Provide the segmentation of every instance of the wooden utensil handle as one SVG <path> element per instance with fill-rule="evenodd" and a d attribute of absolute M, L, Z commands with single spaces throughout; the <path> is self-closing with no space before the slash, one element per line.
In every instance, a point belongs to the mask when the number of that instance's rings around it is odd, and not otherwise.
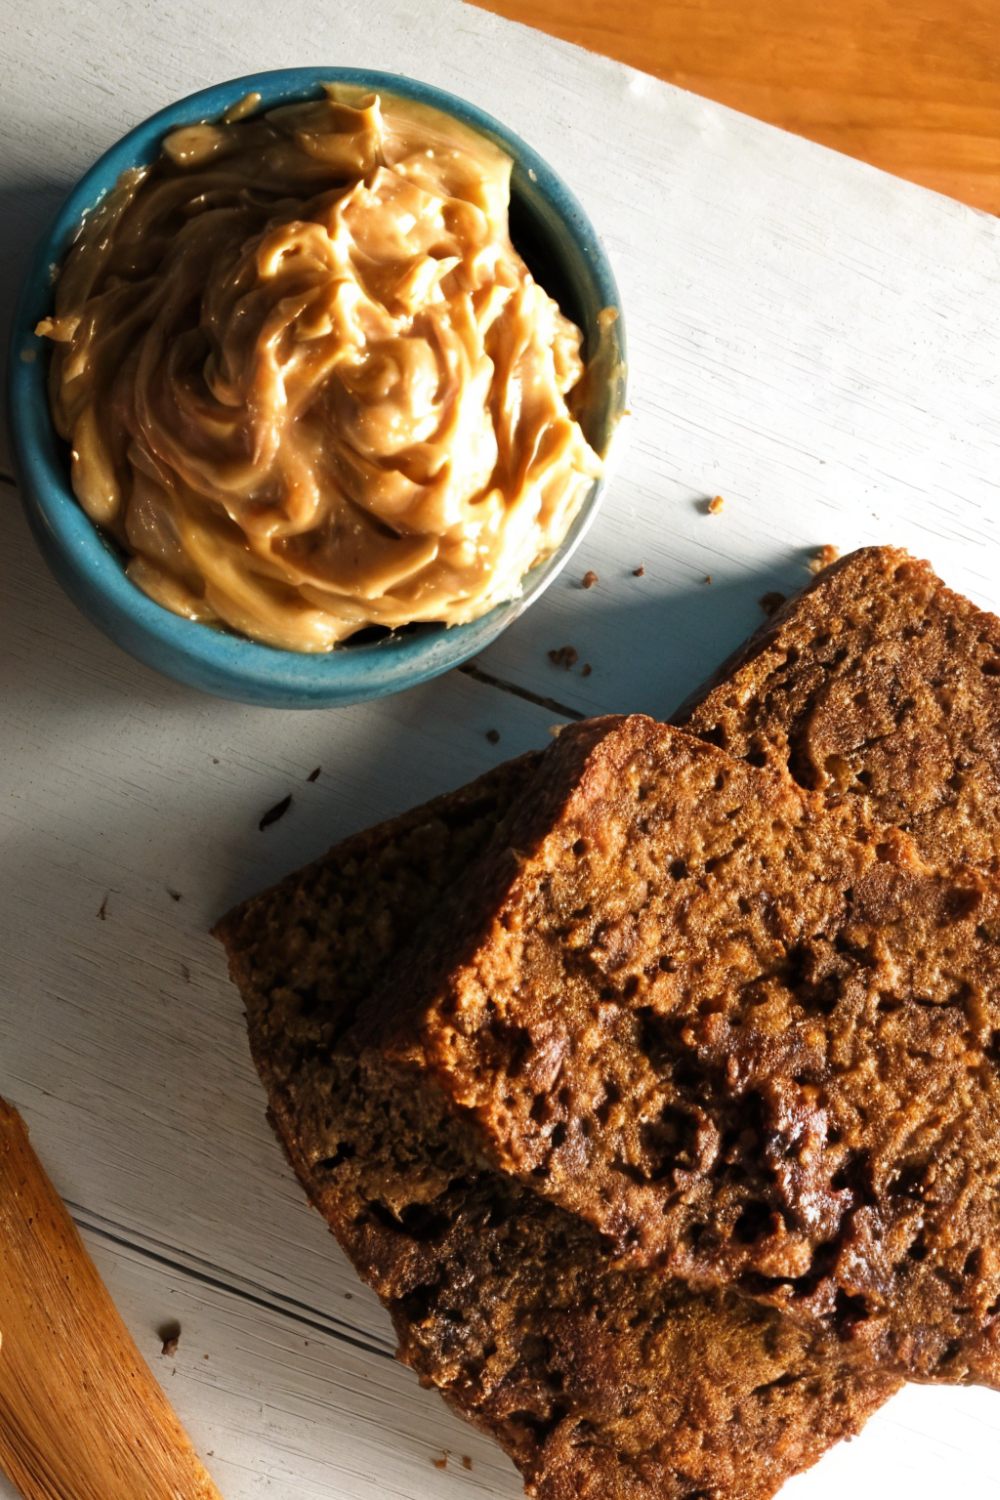
<path fill-rule="evenodd" d="M 184 1430 L 126 1328 L 67 1211 L 35 1155 L 19 1113 L 0 1099 L 0 1463 L 25 1500 L 222 1500 Z"/>

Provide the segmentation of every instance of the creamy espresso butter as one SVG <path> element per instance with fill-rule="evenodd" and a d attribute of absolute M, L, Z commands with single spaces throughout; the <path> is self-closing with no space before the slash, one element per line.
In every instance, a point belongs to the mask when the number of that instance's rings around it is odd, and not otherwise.
<path fill-rule="evenodd" d="M 55 342 L 50 391 L 57 428 L 71 445 L 72 485 L 82 507 L 127 553 L 129 577 L 154 600 L 184 617 L 224 625 L 279 648 L 321 653 L 368 625 L 468 621 L 515 595 L 522 575 L 557 547 L 601 465 L 565 402 L 582 375 L 581 334 L 534 279 L 510 242 L 507 219 L 511 162 L 499 149 L 449 116 L 408 101 L 330 87 L 324 100 L 272 110 L 262 117 L 186 127 L 169 135 L 153 168 L 128 173 L 86 222 L 57 282 L 54 315 L 38 327 Z"/>

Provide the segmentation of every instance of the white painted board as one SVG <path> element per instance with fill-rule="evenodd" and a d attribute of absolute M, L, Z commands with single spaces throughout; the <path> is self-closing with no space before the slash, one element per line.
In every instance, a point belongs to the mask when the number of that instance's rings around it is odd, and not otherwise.
<path fill-rule="evenodd" d="M 169 100 L 227 76 L 295 63 L 355 64 L 405 72 L 457 91 L 503 119 L 541 151 L 577 190 L 613 255 L 625 305 L 632 375 L 631 447 L 573 570 L 483 657 L 481 668 L 506 684 L 582 712 L 637 708 L 664 714 L 759 621 L 758 596 L 805 581 L 804 561 L 818 545 L 894 541 L 932 559 L 945 578 L 986 604 L 998 604 L 1000 229 L 995 220 L 615 65 L 448 0 L 327 0 L 180 0 L 155 8 L 135 0 L 0 0 L 0 325 L 4 326 L 31 244 L 68 185 L 124 130 Z M 115 1296 L 229 1498 L 517 1495 L 512 1466 L 390 1360 L 392 1330 L 294 1184 L 263 1119 L 262 1096 L 246 1052 L 240 1006 L 206 928 L 228 905 L 355 829 L 468 779 L 502 757 L 545 742 L 554 711 L 459 673 L 381 704 L 316 715 L 254 710 L 199 697 L 133 664 L 82 621 L 43 571 L 10 486 L 0 481 L 0 1090 L 23 1110 L 41 1155 L 84 1229 Z M 786 1493 L 800 1500 L 883 1494 L 992 1496 L 1000 1483 L 1000 1400 L 991 1393 L 911 1389 Z M 175 1314 L 184 1328 L 178 1359 L 168 1370 L 156 1352 L 155 1326 Z M 292 812 L 262 835 L 260 813 L 292 790 Z M 581 654 L 573 672 L 552 667 L 546 652 L 569 643 Z M 474 1462 L 433 1467 L 445 1448 Z M 721 492 L 722 515 L 706 516 L 703 501 Z M 600 575 L 593 590 L 578 587 L 587 567 Z"/>

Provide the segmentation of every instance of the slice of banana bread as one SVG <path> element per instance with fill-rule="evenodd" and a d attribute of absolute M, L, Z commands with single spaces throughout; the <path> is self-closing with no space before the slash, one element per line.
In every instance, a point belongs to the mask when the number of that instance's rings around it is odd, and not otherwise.
<path fill-rule="evenodd" d="M 818 575 L 813 585 L 787 602 L 671 720 L 743 759 L 781 764 L 803 787 L 820 790 L 828 800 L 864 796 L 880 820 L 908 830 L 927 859 L 963 859 L 989 870 L 1000 870 L 1000 620 L 945 587 L 929 566 L 894 547 L 873 547 L 854 552 Z"/>
<path fill-rule="evenodd" d="M 303 1185 L 361 1274 L 389 1307 L 399 1338 L 399 1357 L 505 1447 L 539 1500 L 764 1500 L 843 1436 L 853 1434 L 900 1384 L 893 1376 L 861 1370 L 829 1335 L 805 1332 L 772 1310 L 726 1294 L 695 1295 L 656 1272 L 615 1270 L 590 1226 L 480 1164 L 442 1173 L 439 1141 L 397 1129 L 389 1110 L 369 1114 L 349 1065 L 345 1073 L 340 1039 L 400 950 L 488 841 L 501 815 L 530 781 L 541 757 L 531 755 L 423 808 L 343 842 L 324 858 L 231 912 L 216 926 L 247 1007 L 251 1048 L 269 1098 L 270 1118 Z"/>
<path fill-rule="evenodd" d="M 420 945 L 390 972 L 344 1045 L 358 1053 L 345 1072 L 365 1100 L 350 1137 L 369 1139 L 374 1101 L 388 1101 L 395 1141 L 437 1140 L 436 1172 L 456 1172 L 482 1159 L 595 1225 L 609 1249 L 635 1265 L 658 1265 L 694 1285 L 727 1285 L 777 1305 L 853 1346 L 883 1367 L 915 1378 L 1000 1384 L 1000 884 L 968 866 L 927 867 L 908 836 L 871 820 L 861 798 L 830 807 L 782 773 L 754 767 L 678 730 L 638 717 L 589 721 L 563 731 L 480 859 L 444 902 Z"/>

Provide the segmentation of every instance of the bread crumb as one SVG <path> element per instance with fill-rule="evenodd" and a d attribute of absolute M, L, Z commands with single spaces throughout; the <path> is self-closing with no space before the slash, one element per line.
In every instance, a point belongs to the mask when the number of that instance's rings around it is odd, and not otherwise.
<path fill-rule="evenodd" d="M 588 570 L 582 580 L 581 586 L 585 589 L 590 589 L 599 582 L 598 576 L 594 570 Z"/>
<path fill-rule="evenodd" d="M 473 1467 L 473 1462 L 471 1456 L 467 1454 L 463 1454 L 461 1457 L 461 1462 L 463 1469 L 471 1471 Z"/>
<path fill-rule="evenodd" d="M 167 886 L 167 893 L 174 902 L 179 902 L 183 899 L 181 893 Z"/>
<path fill-rule="evenodd" d="M 707 513 L 711 515 L 718 515 L 723 511 L 725 504 L 724 498 L 721 495 L 717 495 L 707 502 Z"/>
<path fill-rule="evenodd" d="M 97 914 L 98 919 L 103 921 L 106 920 L 108 903 L 111 892 L 109 890 L 105 895 L 100 908 Z"/>
<path fill-rule="evenodd" d="M 567 645 L 557 649 L 550 650 L 548 654 L 550 661 L 556 666 L 561 666 L 568 670 L 574 666 L 579 658 L 579 653 L 571 646 Z"/>
<path fill-rule="evenodd" d="M 839 559 L 840 555 L 839 548 L 830 544 L 825 544 L 817 552 L 808 565 L 809 571 L 815 575 L 831 565 Z"/>
<path fill-rule="evenodd" d="M 704 576 L 704 583 L 709 586 L 712 582 L 712 577 L 710 574 Z"/>
<path fill-rule="evenodd" d="M 500 734 L 498 730 L 492 727 L 491 729 L 487 730 L 485 736 L 489 743 L 494 745 L 500 742 Z"/>
<path fill-rule="evenodd" d="M 313 783 L 317 780 L 321 773 L 321 766 L 317 766 L 306 778 L 307 782 Z"/>
<path fill-rule="evenodd" d="M 156 1331 L 162 1346 L 161 1352 L 163 1356 L 171 1358 L 176 1354 L 181 1332 L 180 1324 L 175 1320 L 167 1320 Z"/>
<path fill-rule="evenodd" d="M 591 663 L 585 663 L 581 669 L 581 676 L 585 678 L 590 676 L 593 670 Z"/>
<path fill-rule="evenodd" d="M 643 577 L 645 573 L 645 566 L 643 562 L 636 568 L 632 570 L 634 577 Z"/>
<path fill-rule="evenodd" d="M 259 831 L 263 831 L 284 816 L 292 805 L 292 795 L 290 794 L 284 798 L 265 812 L 258 823 Z"/>
<path fill-rule="evenodd" d="M 445 1470 L 447 1467 L 447 1462 L 450 1450 L 443 1450 L 441 1458 L 434 1457 L 432 1460 L 433 1465 L 439 1470 Z"/>
<path fill-rule="evenodd" d="M 786 600 L 787 596 L 779 591 L 769 591 L 759 598 L 759 605 L 767 617 L 772 617 Z"/>

